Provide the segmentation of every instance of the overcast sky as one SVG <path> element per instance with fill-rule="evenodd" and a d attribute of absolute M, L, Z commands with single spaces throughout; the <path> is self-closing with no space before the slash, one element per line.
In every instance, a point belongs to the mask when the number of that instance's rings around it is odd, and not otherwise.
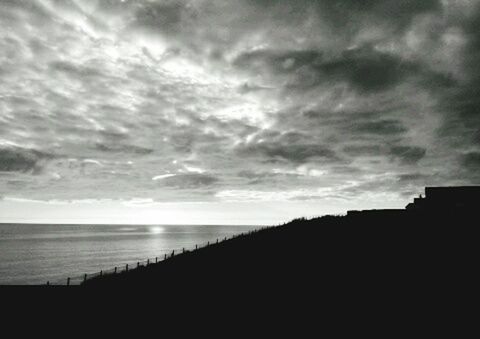
<path fill-rule="evenodd" d="M 246 223 L 276 223 L 296 216 L 335 213 L 357 208 L 402 207 L 426 185 L 480 184 L 480 1 L 472 0 L 234 0 L 0 0 L 0 221 L 59 222 Z"/>

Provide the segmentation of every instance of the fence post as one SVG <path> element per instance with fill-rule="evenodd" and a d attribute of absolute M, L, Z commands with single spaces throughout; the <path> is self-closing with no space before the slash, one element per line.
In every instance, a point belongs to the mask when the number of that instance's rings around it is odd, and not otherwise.
<path fill-rule="evenodd" d="M 172 253 L 172 258 L 175 254 L 175 250 L 173 250 Z"/>
<path fill-rule="evenodd" d="M 70 284 L 70 277 L 68 277 L 67 280 L 67 286 L 71 285 Z"/>
<path fill-rule="evenodd" d="M 114 274 L 117 274 L 117 267 L 115 267 L 114 272 Z"/>
<path fill-rule="evenodd" d="M 100 276 L 103 276 L 103 270 L 100 271 Z"/>
<path fill-rule="evenodd" d="M 219 241 L 217 237 L 216 241 L 217 245 Z"/>
<path fill-rule="evenodd" d="M 167 258 L 167 254 L 164 254 L 164 260 L 168 259 Z"/>
<path fill-rule="evenodd" d="M 137 264 L 137 270 L 140 266 L 140 263 L 138 261 Z"/>
<path fill-rule="evenodd" d="M 211 243 L 207 242 L 207 246 L 211 245 L 209 244 Z"/>
<path fill-rule="evenodd" d="M 196 243 L 195 248 L 196 251 L 198 249 L 198 245 Z"/>
<path fill-rule="evenodd" d="M 84 274 L 84 284 L 86 282 L 87 278 L 87 274 Z"/>
<path fill-rule="evenodd" d="M 185 253 L 185 248 L 182 248 L 182 253 Z"/>
<path fill-rule="evenodd" d="M 126 272 L 128 272 L 128 264 L 126 264 Z"/>
<path fill-rule="evenodd" d="M 50 284 L 49 280 L 48 282 L 47 280 L 47 286 L 51 285 Z"/>
<path fill-rule="evenodd" d="M 159 262 L 158 261 L 158 257 L 155 258 L 155 263 Z"/>
<path fill-rule="evenodd" d="M 149 264 L 149 259 L 147 259 L 147 267 Z"/>

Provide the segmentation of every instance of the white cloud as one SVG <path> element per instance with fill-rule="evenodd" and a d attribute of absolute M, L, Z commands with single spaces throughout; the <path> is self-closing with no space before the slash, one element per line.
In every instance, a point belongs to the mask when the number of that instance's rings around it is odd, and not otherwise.
<path fill-rule="evenodd" d="M 370 2 L 361 6 L 346 1 L 341 14 L 329 1 L 288 1 L 279 3 L 255 1 L 155 1 L 41 0 L 0 2 L 0 174 L 0 196 L 45 200 L 119 199 L 127 201 L 145 195 L 154 201 L 271 200 L 321 199 L 329 195 L 360 196 L 362 189 L 377 194 L 383 191 L 404 193 L 428 183 L 461 181 L 467 183 L 475 179 L 475 156 L 478 121 L 468 108 L 478 106 L 467 90 L 474 94 L 476 82 L 475 32 L 469 33 L 478 9 L 474 1 Z M 470 172 L 459 167 L 458 153 L 474 152 L 466 159 Z M 341 184 L 354 180 L 359 188 L 346 192 Z M 407 185 L 397 178 L 421 178 Z M 384 15 L 397 8 L 399 16 Z M 378 176 L 390 172 L 389 181 Z M 316 187 L 330 187 L 330 192 Z"/>
<path fill-rule="evenodd" d="M 284 191 L 265 191 L 243 190 L 231 190 L 221 191 L 216 194 L 217 197 L 226 201 L 286 201 L 298 199 L 303 199 L 307 200 L 312 199 L 328 199 L 332 193 L 332 188 L 319 188 L 317 189 L 286 190 Z"/>
<path fill-rule="evenodd" d="M 206 171 L 200 168 L 188 166 L 187 165 L 183 165 L 183 166 L 187 172 L 193 173 L 197 173 L 202 174 L 206 172 Z"/>
<path fill-rule="evenodd" d="M 176 176 L 176 174 L 165 174 L 163 175 L 159 175 L 152 178 L 153 182 L 154 181 L 162 180 L 167 178 Z"/>

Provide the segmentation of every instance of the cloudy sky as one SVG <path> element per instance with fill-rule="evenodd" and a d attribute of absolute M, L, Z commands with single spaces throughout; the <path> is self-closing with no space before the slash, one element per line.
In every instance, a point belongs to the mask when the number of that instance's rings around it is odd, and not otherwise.
<path fill-rule="evenodd" d="M 362 208 L 402 207 L 426 185 L 480 184 L 480 1 L 474 0 L 151 0 L 0 0 L 0 221 L 39 222 L 274 223 L 305 215 L 318 215 Z"/>

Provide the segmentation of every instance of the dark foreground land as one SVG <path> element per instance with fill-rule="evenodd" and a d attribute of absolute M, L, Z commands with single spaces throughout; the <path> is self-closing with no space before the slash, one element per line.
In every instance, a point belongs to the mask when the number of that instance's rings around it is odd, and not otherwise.
<path fill-rule="evenodd" d="M 36 305 L 35 317 L 46 315 L 48 324 L 60 314 L 80 322 L 74 328 L 88 326 L 98 321 L 103 324 L 108 316 L 116 319 L 107 329 L 132 330 L 136 333 L 149 325 L 163 333 L 166 325 L 175 320 L 181 323 L 174 331 L 192 330 L 197 335 L 214 332 L 222 324 L 229 329 L 221 333 L 224 338 L 241 330 L 247 331 L 246 337 L 258 337 L 260 327 L 269 339 L 275 332 L 281 337 L 285 336 L 284 328 L 292 331 L 288 337 L 300 338 L 323 334 L 328 337 L 372 336 L 381 337 L 430 337 L 434 333 L 449 337 L 468 337 L 476 327 L 478 251 L 477 221 L 474 214 L 457 211 L 426 213 L 399 211 L 368 212 L 339 217 L 329 216 L 311 220 L 297 220 L 282 226 L 266 229 L 191 252 L 181 254 L 160 263 L 122 273 L 89 280 L 81 287 L 41 287 L 29 293 L 23 289 L 18 294 L 7 290 L 0 300 L 13 299 L 7 309 L 18 318 L 24 318 L 24 312 Z M 19 304 L 18 299 L 27 299 L 29 304 Z M 123 315 L 127 318 L 124 322 L 119 321 Z M 132 321 L 137 315 L 140 319 Z"/>
<path fill-rule="evenodd" d="M 40 287 L 45 296 L 42 300 L 26 296 L 42 309 L 34 315 L 43 314 L 53 317 L 44 307 L 49 305 L 73 319 L 82 319 L 86 314 L 103 322 L 110 315 L 127 315 L 127 320 L 108 327 L 124 330 L 133 327 L 135 332 L 147 324 L 153 324 L 161 335 L 170 317 L 182 323 L 175 331 L 190 329 L 200 336 L 212 334 L 222 324 L 227 324 L 228 330 L 221 333 L 222 337 L 231 337 L 246 326 L 248 337 L 259 337 L 258 326 L 267 331 L 265 337 L 273 337 L 272 332 L 285 336 L 284 328 L 294 329 L 288 337 L 300 338 L 321 335 L 341 338 L 364 335 L 368 337 L 431 337 L 434 333 L 443 337 L 470 337 L 477 332 L 478 278 L 478 202 L 480 198 L 480 187 L 456 188 L 426 188 L 426 197 L 417 198 L 404 210 L 363 211 L 342 216 L 330 216 L 309 220 L 297 220 L 282 226 L 267 229 L 175 256 L 159 263 L 121 273 L 88 280 L 83 286 L 58 288 Z M 18 306 L 19 294 L 7 292 L 14 301 L 13 306 Z M 66 303 L 60 307 L 51 301 L 60 297 Z M 19 307 L 18 317 L 33 304 L 30 300 L 28 307 Z M 131 317 L 141 313 L 141 320 L 132 323 Z M 71 313 L 85 308 L 77 318 Z M 205 332 L 199 331 L 198 324 L 207 328 Z M 146 322 L 145 311 L 153 318 Z M 307 330 L 304 335 L 298 334 L 302 329 Z M 166 312 L 168 317 L 159 314 Z"/>
<path fill-rule="evenodd" d="M 469 302 L 473 299 L 470 294 L 477 268 L 477 238 L 475 230 L 477 222 L 471 213 L 448 212 L 439 214 L 398 211 L 385 211 L 354 214 L 342 217 L 328 216 L 311 220 L 297 220 L 282 226 L 266 229 L 253 234 L 232 239 L 195 251 L 179 255 L 160 263 L 128 272 L 90 280 L 83 286 L 87 289 L 120 290 L 154 290 L 163 296 L 194 295 L 204 295 L 213 300 L 245 297 L 251 300 L 275 299 L 280 305 L 283 301 L 310 302 L 314 305 L 328 304 L 364 309 L 374 305 L 378 309 L 392 310 L 406 307 L 412 312 L 442 309 L 458 301 Z"/>

